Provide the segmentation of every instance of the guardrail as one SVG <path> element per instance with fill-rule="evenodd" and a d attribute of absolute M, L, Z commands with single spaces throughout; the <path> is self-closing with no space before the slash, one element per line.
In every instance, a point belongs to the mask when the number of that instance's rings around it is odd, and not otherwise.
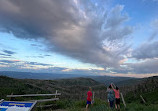
<path fill-rule="evenodd" d="M 57 93 L 53 94 L 32 94 L 20 95 L 7 95 L 7 97 L 29 97 L 42 96 L 54 96 L 61 95 L 61 93 Z"/>
<path fill-rule="evenodd" d="M 57 89 L 55 93 L 56 94 L 32 94 L 18 95 L 13 95 L 13 93 L 10 95 L 5 96 L 9 98 L 13 99 L 11 98 L 22 97 L 31 97 L 44 96 L 56 96 L 54 98 L 46 99 L 33 100 L 29 100 L 27 101 L 34 102 L 36 103 L 34 104 L 43 102 L 54 101 L 58 100 L 60 99 L 56 97 L 61 95 L 61 93 L 58 93 Z M 54 105 L 52 104 L 48 105 L 42 105 L 38 106 L 34 105 L 32 106 L 36 107 L 34 106 L 42 108 L 45 107 L 49 107 L 50 105 L 50 107 Z M 4 100 L 0 100 L 0 104 L 2 101 Z M 33 109 L 35 108 L 30 108 Z"/>

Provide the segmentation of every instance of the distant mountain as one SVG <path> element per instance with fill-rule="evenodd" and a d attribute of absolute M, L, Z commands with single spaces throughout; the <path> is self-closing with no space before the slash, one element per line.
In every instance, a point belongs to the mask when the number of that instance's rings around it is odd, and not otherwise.
<path fill-rule="evenodd" d="M 6 76 L 14 78 L 23 79 L 34 79 L 49 80 L 62 79 L 66 78 L 70 78 L 83 77 L 87 76 L 88 75 L 78 74 L 63 74 L 49 73 L 38 73 L 26 72 L 22 72 L 8 71 L 0 71 L 0 75 Z"/>
<path fill-rule="evenodd" d="M 129 81 L 136 81 L 137 79 L 138 78 L 124 77 L 118 77 L 104 76 L 90 76 L 89 78 L 95 79 L 94 80 L 104 84 L 104 85 L 108 86 L 112 83 L 113 83 L 119 86 L 126 85 L 124 84 L 130 85 L 132 82 Z"/>
<path fill-rule="evenodd" d="M 123 77 L 118 77 L 102 76 L 95 76 L 84 74 L 63 74 L 47 73 L 37 73 L 27 72 L 23 72 L 7 71 L 0 71 L 0 75 L 6 76 L 14 78 L 23 79 L 33 79 L 48 80 L 64 79 L 72 78 L 76 78 L 81 77 L 90 78 L 94 80 L 107 86 L 108 85 L 112 82 L 113 83 L 117 84 L 117 83 L 122 81 L 123 82 L 119 84 L 123 85 L 124 83 L 123 81 L 127 80 L 128 83 L 129 84 L 131 83 L 129 82 L 128 81 L 128 80 L 132 80 L 131 79 L 135 80 L 135 78 Z"/>
<path fill-rule="evenodd" d="M 133 85 L 138 84 L 141 82 L 142 82 L 143 78 L 129 78 L 129 79 L 121 81 L 119 81 L 116 83 L 118 87 L 119 86 L 129 86 Z"/>

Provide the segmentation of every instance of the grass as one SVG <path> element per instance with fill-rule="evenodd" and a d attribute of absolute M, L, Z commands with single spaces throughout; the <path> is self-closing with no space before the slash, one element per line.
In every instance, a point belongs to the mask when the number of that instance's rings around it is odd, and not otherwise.
<path fill-rule="evenodd" d="M 152 105 L 146 106 L 142 104 L 138 104 L 132 103 L 130 105 L 129 103 L 126 109 L 125 110 L 123 106 L 121 109 L 121 111 L 158 111 L 158 105 Z M 98 105 L 90 108 L 90 111 L 118 111 L 114 109 L 110 109 L 109 107 L 106 106 L 108 105 L 102 104 L 100 105 Z M 85 109 L 81 108 L 73 108 L 69 110 L 67 111 L 82 111 Z"/>
<path fill-rule="evenodd" d="M 129 103 L 126 109 L 126 111 L 158 111 L 158 104 L 154 104 L 148 105 L 141 104 L 131 103 L 130 105 Z"/>
<path fill-rule="evenodd" d="M 63 101 L 58 101 L 56 102 L 59 109 L 65 109 L 67 111 L 85 111 L 86 101 L 77 101 L 65 100 L 61 100 Z M 123 105 L 122 103 L 121 105 L 121 111 L 158 111 L 158 104 L 153 104 L 147 105 L 139 103 L 131 102 L 133 103 L 127 103 L 127 107 L 125 109 Z M 93 104 L 94 105 L 89 107 L 89 111 L 117 111 L 114 109 L 109 108 L 106 102 L 102 100 L 98 99 L 95 99 L 95 103 Z"/>

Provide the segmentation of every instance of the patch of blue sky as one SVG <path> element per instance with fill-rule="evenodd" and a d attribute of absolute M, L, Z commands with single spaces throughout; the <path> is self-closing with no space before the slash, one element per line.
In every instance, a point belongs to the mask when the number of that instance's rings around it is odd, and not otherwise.
<path fill-rule="evenodd" d="M 158 1 L 152 0 L 112 0 L 113 2 L 113 6 L 119 5 L 123 5 L 124 7 L 123 13 L 127 13 L 128 17 L 129 15 L 129 20 L 124 24 L 132 26 L 134 27 L 134 30 L 131 36 L 132 36 L 133 48 L 135 48 L 142 44 L 142 43 L 147 42 L 149 38 L 152 34 L 151 26 L 150 25 L 153 20 L 157 18 L 158 18 Z"/>
<path fill-rule="evenodd" d="M 123 63 L 138 63 L 139 61 L 135 59 L 131 58 L 127 58 L 129 59 Z"/>
<path fill-rule="evenodd" d="M 152 33 L 152 30 L 149 29 L 152 28 L 148 25 L 150 24 L 146 25 L 142 25 L 136 26 L 131 36 L 132 36 L 132 40 L 133 44 L 132 43 L 132 48 L 137 48 L 138 47 L 143 43 L 147 42 L 150 37 Z"/>
<path fill-rule="evenodd" d="M 17 38 L 13 35 L 9 33 L 10 34 L 6 33 L 0 33 L 1 38 L 0 41 L 1 45 L 2 43 L 1 50 L 10 50 L 15 52 L 17 53 L 13 56 L 16 57 L 18 59 L 23 59 L 26 57 L 24 56 L 31 55 L 32 55 L 32 50 L 33 52 L 32 48 L 29 47 L 31 42 L 31 41 L 26 40 L 22 39 L 19 39 Z"/>
<path fill-rule="evenodd" d="M 132 25 L 137 25 L 135 24 L 141 23 L 150 22 L 152 19 L 157 17 L 158 15 L 158 2 L 154 2 L 154 0 L 113 0 L 113 5 L 115 6 L 117 4 L 124 5 L 124 9 L 123 11 L 127 13 L 130 17 L 131 20 L 128 22 L 126 23 Z"/>

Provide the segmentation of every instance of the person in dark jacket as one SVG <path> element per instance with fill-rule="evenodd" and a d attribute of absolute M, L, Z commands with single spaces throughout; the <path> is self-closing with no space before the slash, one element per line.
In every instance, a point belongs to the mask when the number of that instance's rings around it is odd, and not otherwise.
<path fill-rule="evenodd" d="M 110 84 L 108 91 L 107 89 L 108 94 L 107 97 L 109 104 L 110 108 L 113 108 L 114 106 L 114 102 L 115 98 L 113 89 L 112 88 Z"/>

